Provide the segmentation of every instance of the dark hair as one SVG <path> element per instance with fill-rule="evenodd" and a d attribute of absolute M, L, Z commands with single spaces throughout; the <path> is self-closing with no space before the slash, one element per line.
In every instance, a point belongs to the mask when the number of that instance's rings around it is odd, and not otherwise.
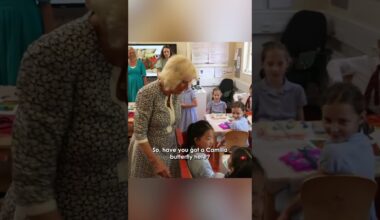
<path fill-rule="evenodd" d="M 290 61 L 290 56 L 288 51 L 285 45 L 280 42 L 272 41 L 270 41 L 263 44 L 263 47 L 261 55 L 261 62 L 263 63 L 265 61 L 267 53 L 272 50 L 279 50 L 284 51 L 285 54 L 288 61 Z"/>
<path fill-rule="evenodd" d="M 169 49 L 170 51 L 170 56 L 168 57 L 170 57 L 175 54 L 172 53 L 172 50 L 170 46 L 169 45 L 165 45 L 162 49 L 161 51 L 160 58 L 164 59 L 165 58 L 164 53 L 164 49 Z"/>
<path fill-rule="evenodd" d="M 189 151 L 190 149 L 190 148 L 195 146 L 195 142 L 194 139 L 197 138 L 201 138 L 207 131 L 212 130 L 213 130 L 212 126 L 210 125 L 208 121 L 202 120 L 200 120 L 196 122 L 189 125 L 187 131 L 187 135 L 186 146 Z"/>
<path fill-rule="evenodd" d="M 237 102 L 233 102 L 231 105 L 231 109 L 234 108 L 240 108 L 243 112 L 247 109 L 245 109 L 245 105 L 241 102 L 239 101 L 235 101 Z"/>
<path fill-rule="evenodd" d="M 359 88 L 350 83 L 335 83 L 327 89 L 325 96 L 324 105 L 337 104 L 335 103 L 344 104 L 348 104 L 352 106 L 357 114 L 359 115 L 363 113 L 365 111 L 366 105 L 364 96 L 361 92 Z"/>
<path fill-rule="evenodd" d="M 233 172 L 229 174 L 226 174 L 225 178 L 252 178 L 253 174 L 256 173 L 264 174 L 264 171 L 257 159 L 256 159 L 250 151 L 250 149 L 246 147 L 238 147 L 234 146 L 233 148 L 232 146 L 231 161 L 231 165 L 233 168 Z"/>

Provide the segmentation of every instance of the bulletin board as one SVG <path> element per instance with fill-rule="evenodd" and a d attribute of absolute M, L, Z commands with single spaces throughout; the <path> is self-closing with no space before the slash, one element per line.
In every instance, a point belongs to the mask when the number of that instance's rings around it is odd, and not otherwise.
<path fill-rule="evenodd" d="M 225 42 L 221 43 L 191 43 L 191 53 L 192 63 L 196 65 L 199 64 L 209 64 L 222 65 L 226 65 L 228 64 L 229 52 L 229 43 L 223 43 Z"/>

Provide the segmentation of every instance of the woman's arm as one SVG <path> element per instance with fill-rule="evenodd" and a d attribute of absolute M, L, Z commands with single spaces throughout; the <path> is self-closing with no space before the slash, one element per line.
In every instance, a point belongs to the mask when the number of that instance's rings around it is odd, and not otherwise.
<path fill-rule="evenodd" d="M 152 148 L 149 143 L 150 142 L 146 142 L 144 143 L 140 143 L 139 146 L 140 148 L 146 156 L 149 162 L 152 164 L 154 172 L 158 175 L 163 177 L 170 178 L 171 176 L 169 168 L 162 162 L 162 160 L 157 157 L 153 152 Z"/>
<path fill-rule="evenodd" d="M 45 2 L 40 2 L 39 7 L 41 11 L 42 18 L 44 26 L 44 33 L 48 33 L 54 29 L 56 24 L 55 23 L 54 15 L 53 14 L 53 10 L 50 3 L 47 1 Z"/>
<path fill-rule="evenodd" d="M 72 74 L 61 67 L 59 69 L 56 65 L 58 46 L 52 43 L 36 42 L 30 46 L 25 54 L 21 64 L 18 82 L 18 90 L 19 104 L 13 129 L 13 169 L 12 178 L 15 196 L 16 212 L 23 213 L 27 216 L 44 217 L 58 217 L 55 187 L 56 175 L 60 153 L 65 144 L 72 116 L 72 99 L 74 96 L 74 78 Z"/>
<path fill-rule="evenodd" d="M 153 112 L 153 105 L 155 101 L 155 94 L 153 94 L 148 90 L 141 89 L 138 93 L 136 101 L 136 111 L 134 125 L 134 134 L 136 141 L 138 145 L 137 145 L 146 156 L 152 167 L 155 173 L 163 177 L 171 177 L 169 169 L 165 164 L 153 151 L 153 146 L 151 146 L 148 140 L 147 134 L 150 124 L 151 119 Z"/>

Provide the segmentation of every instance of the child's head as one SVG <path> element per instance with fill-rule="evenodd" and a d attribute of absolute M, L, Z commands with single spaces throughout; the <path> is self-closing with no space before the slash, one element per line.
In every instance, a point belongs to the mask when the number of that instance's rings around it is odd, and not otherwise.
<path fill-rule="evenodd" d="M 361 124 L 363 123 L 365 115 L 365 100 L 363 95 L 359 89 L 355 86 L 349 83 L 336 83 L 329 88 L 326 93 L 325 101 L 322 109 L 324 126 L 327 133 L 330 137 L 333 142 L 344 142 L 354 134 L 358 132 Z"/>
<path fill-rule="evenodd" d="M 232 115 L 235 120 L 239 119 L 244 115 L 245 111 L 245 105 L 241 102 L 237 101 L 239 102 L 233 102 L 231 105 L 231 109 Z"/>
<path fill-rule="evenodd" d="M 222 94 L 221 90 L 217 87 L 213 89 L 212 92 L 212 99 L 217 102 L 220 101 Z"/>
<path fill-rule="evenodd" d="M 233 178 L 238 178 L 236 177 L 245 178 L 252 178 L 253 170 L 253 156 L 249 148 L 243 147 L 238 147 L 234 146 L 236 147 L 232 147 L 232 150 L 231 155 L 228 161 L 228 167 L 231 172 L 228 176 L 228 177 Z"/>
<path fill-rule="evenodd" d="M 270 82 L 277 81 L 281 81 L 283 80 L 288 67 L 290 62 L 290 57 L 285 45 L 279 42 L 268 42 L 263 45 L 263 48 L 261 56 L 262 69 L 263 67 L 265 78 Z"/>
<path fill-rule="evenodd" d="M 204 120 L 201 120 L 194 123 L 190 124 L 187 130 L 187 144 L 188 148 L 192 147 L 205 148 L 212 147 L 214 143 L 214 132 L 212 127 L 208 122 Z"/>

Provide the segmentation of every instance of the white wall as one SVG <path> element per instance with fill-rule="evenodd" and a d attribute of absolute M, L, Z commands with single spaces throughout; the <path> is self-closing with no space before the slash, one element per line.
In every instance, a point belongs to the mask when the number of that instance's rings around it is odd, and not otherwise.
<path fill-rule="evenodd" d="M 327 8 L 328 9 L 326 10 L 339 16 L 355 20 L 356 21 L 370 26 L 374 28 L 380 29 L 380 20 L 379 16 L 380 12 L 380 1 L 372 0 L 349 0 L 348 10 L 343 10 L 339 8 L 335 7 L 329 3 Z M 319 0 L 314 0 L 317 1 Z"/>

